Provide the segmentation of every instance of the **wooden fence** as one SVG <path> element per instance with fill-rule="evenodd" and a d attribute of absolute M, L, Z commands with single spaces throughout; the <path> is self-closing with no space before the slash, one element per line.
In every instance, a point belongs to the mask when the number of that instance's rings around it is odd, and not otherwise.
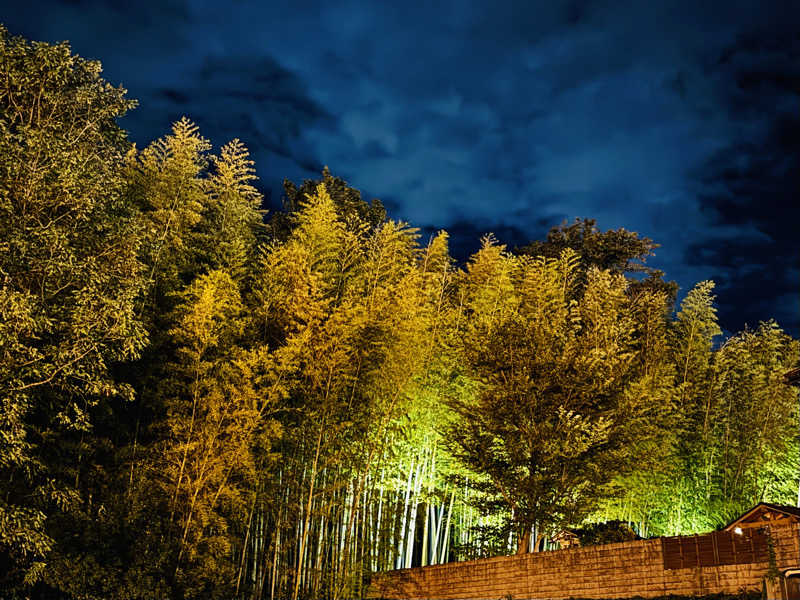
<path fill-rule="evenodd" d="M 663 566 L 667 570 L 687 568 L 764 562 L 769 560 L 768 540 L 766 531 L 761 529 L 746 529 L 738 533 L 721 531 L 700 535 L 662 538 Z"/>

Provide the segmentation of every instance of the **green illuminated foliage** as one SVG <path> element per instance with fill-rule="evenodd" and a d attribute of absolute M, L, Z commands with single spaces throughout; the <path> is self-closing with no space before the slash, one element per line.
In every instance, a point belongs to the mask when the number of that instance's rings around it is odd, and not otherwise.
<path fill-rule="evenodd" d="M 651 350 L 645 344 L 648 324 L 637 319 L 638 312 L 664 312 L 665 299 L 654 294 L 629 297 L 624 277 L 594 268 L 588 271 L 581 295 L 577 294 L 579 257 L 568 248 L 558 259 L 518 257 L 510 255 L 488 238 L 479 252 L 470 260 L 464 279 L 466 319 L 463 356 L 470 373 L 480 382 L 480 390 L 473 399 L 454 401 L 453 407 L 463 419 L 450 433 L 457 455 L 476 471 L 489 477 L 480 485 L 481 491 L 498 494 L 499 499 L 484 506 L 508 509 L 517 532 L 519 552 L 527 551 L 530 533 L 537 526 L 538 535 L 578 521 L 591 512 L 613 478 L 629 471 L 643 449 L 659 435 L 652 426 L 659 406 L 652 402 L 653 374 L 641 368 Z"/>
<path fill-rule="evenodd" d="M 665 422 L 671 434 L 665 438 L 667 444 L 651 455 L 659 458 L 628 478 L 617 481 L 621 492 L 613 501 L 604 503 L 601 513 L 606 518 L 620 518 L 637 525 L 639 532 L 671 535 L 701 532 L 718 528 L 759 501 L 793 504 L 796 500 L 798 463 L 796 399 L 792 389 L 781 384 L 781 378 L 797 358 L 797 344 L 773 322 L 762 323 L 757 330 L 740 333 L 715 350 L 712 345 L 713 338 L 720 333 L 713 304 L 712 283 L 704 281 L 688 293 L 676 320 L 670 325 L 668 357 L 659 362 L 670 376 L 674 409 Z"/>

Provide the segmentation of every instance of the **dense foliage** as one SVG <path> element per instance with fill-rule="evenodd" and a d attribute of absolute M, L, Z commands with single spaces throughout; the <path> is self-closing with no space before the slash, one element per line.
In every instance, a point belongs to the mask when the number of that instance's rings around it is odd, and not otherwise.
<path fill-rule="evenodd" d="M 0 588 L 8 598 L 359 598 L 374 571 L 539 548 L 564 527 L 582 527 L 588 538 L 697 532 L 714 528 L 759 501 L 792 502 L 797 498 L 797 398 L 780 377 L 798 358 L 798 345 L 771 320 L 719 343 L 712 282 L 699 283 L 675 310 L 675 286 L 642 263 L 656 244 L 625 230 L 601 232 L 590 219 L 554 228 L 549 236 L 512 253 L 490 236 L 462 269 L 451 260 L 445 231 L 422 243 L 416 228 L 389 218 L 380 202 L 364 203 L 359 192 L 325 170 L 320 180 L 286 185 L 286 210 L 265 216 L 247 149 L 235 139 L 216 153 L 187 118 L 141 151 L 132 146 L 116 122 L 134 103 L 100 78 L 100 64 L 72 55 L 67 45 L 32 43 L 0 31 Z"/>

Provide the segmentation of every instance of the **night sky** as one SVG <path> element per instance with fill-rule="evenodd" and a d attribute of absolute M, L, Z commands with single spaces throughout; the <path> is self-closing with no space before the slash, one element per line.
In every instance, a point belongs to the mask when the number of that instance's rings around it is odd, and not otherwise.
<path fill-rule="evenodd" d="M 721 322 L 728 333 L 773 317 L 794 336 L 800 336 L 800 1 L 593 1 L 311 2 L 69 1 L 5 2 L 0 19 L 12 33 L 47 42 L 69 40 L 78 55 L 102 60 L 105 78 L 128 89 L 141 105 L 121 122 L 140 147 L 168 132 L 171 122 L 187 114 L 216 147 L 237 136 L 251 148 L 269 206 L 280 207 L 281 181 L 318 177 L 324 164 L 370 198 L 382 198 L 393 218 L 409 221 L 427 233 L 444 227 L 452 234 L 453 253 L 461 260 L 477 248 L 480 235 L 491 230 L 510 247 L 544 236 L 550 227 L 579 216 L 596 218 L 601 229 L 626 227 L 663 245 L 649 262 L 680 284 L 682 295 L 698 280 L 716 280 Z"/>

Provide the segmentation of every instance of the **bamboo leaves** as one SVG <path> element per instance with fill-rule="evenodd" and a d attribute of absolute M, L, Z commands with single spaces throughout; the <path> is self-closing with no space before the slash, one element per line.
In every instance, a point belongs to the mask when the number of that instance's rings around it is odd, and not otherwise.
<path fill-rule="evenodd" d="M 512 513 L 521 551 L 526 551 L 529 532 L 535 525 L 541 533 L 581 519 L 602 496 L 603 486 L 623 471 L 636 455 L 632 450 L 653 434 L 651 429 L 630 430 L 631 418 L 649 413 L 650 405 L 644 396 L 630 393 L 630 386 L 643 375 L 634 368 L 637 351 L 638 324 L 623 276 L 590 268 L 580 296 L 577 287 L 578 259 L 568 248 L 558 259 L 511 257 L 487 240 L 469 265 L 466 277 L 468 315 L 463 350 L 468 370 L 484 384 L 475 398 L 451 403 L 463 421 L 450 431 L 458 456 L 473 469 L 490 477 L 506 510 Z"/>

